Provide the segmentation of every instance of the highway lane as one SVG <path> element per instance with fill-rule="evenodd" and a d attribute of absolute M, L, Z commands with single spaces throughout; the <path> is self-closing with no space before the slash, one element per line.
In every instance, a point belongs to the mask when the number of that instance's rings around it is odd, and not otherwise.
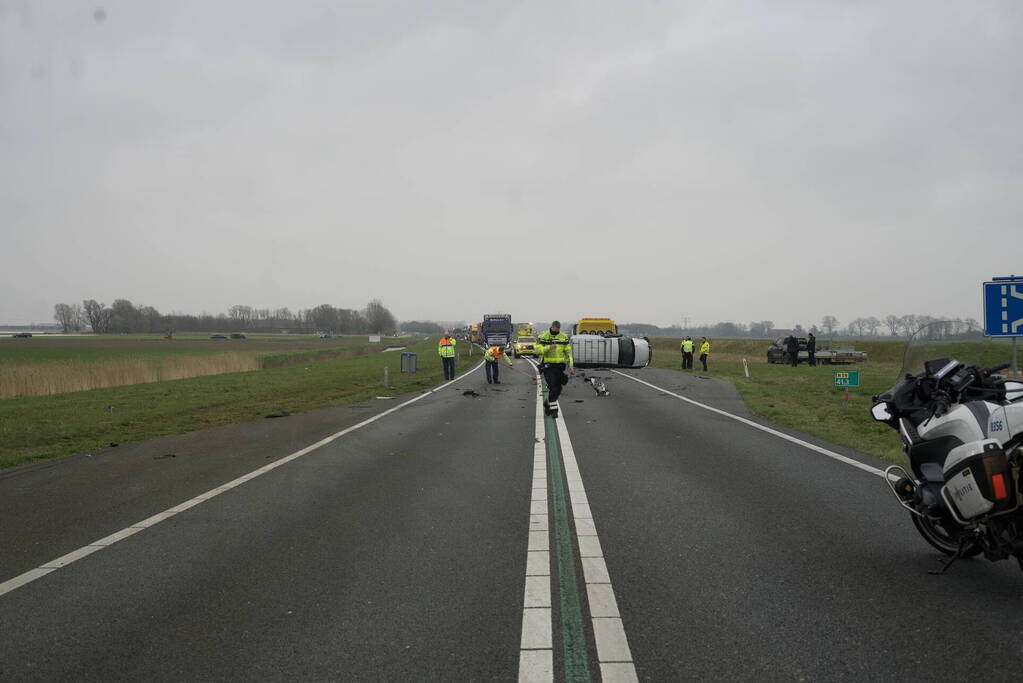
<path fill-rule="evenodd" d="M 880 478 L 608 372 L 590 372 L 605 379 L 612 396 L 599 399 L 576 386 L 562 401 L 593 516 L 601 530 L 603 550 L 640 678 L 653 680 L 924 680 L 939 676 L 958 680 L 977 675 L 978 660 L 966 653 L 990 652 L 991 644 L 1023 630 L 1023 579 L 1016 564 L 962 561 L 945 576 L 928 576 L 940 556 L 926 545 L 885 489 Z M 728 402 L 726 390 L 678 373 L 647 369 L 627 373 L 694 399 L 705 392 L 713 403 Z M 994 680 L 1018 680 L 1020 657 L 1012 656 L 983 658 L 984 675 Z"/>
<path fill-rule="evenodd" d="M 518 668 L 534 444 L 535 386 L 528 377 L 508 373 L 501 387 L 487 387 L 478 374 L 82 560 L 0 597 L 0 678 L 15 680 L 206 680 L 210 679 L 515 680 Z M 480 398 L 462 396 L 466 389 L 477 389 Z"/>
<path fill-rule="evenodd" d="M 0 596 L 0 680 L 230 679 L 515 680 L 522 671 L 543 675 L 546 655 L 557 678 L 629 680 L 634 670 L 642 680 L 913 680 L 974 675 L 975 659 L 949 655 L 952 643 L 966 652 L 985 652 L 1020 630 L 1023 579 L 1014 565 L 965 560 L 944 577 L 927 576 L 939 557 L 917 535 L 878 477 L 609 372 L 587 372 L 604 378 L 612 396 L 600 398 L 578 378 L 562 396 L 561 439 L 553 420 L 536 427 L 536 387 L 526 376 L 505 371 L 501 387 L 487 387 L 481 371 L 108 548 Z M 0 535 L 14 560 L 0 559 L 0 580 L 183 501 L 383 409 L 371 403 L 346 416 L 335 408 L 285 423 L 252 424 L 118 450 L 114 475 L 78 458 L 0 478 L 4 508 L 33 531 L 16 531 L 8 518 Z M 724 410 L 748 415 L 734 391 L 722 382 L 669 371 L 646 369 L 627 374 Z M 188 469 L 161 488 L 156 452 L 200 446 L 204 436 L 221 444 L 216 458 L 180 461 Z M 1014 654 L 984 661 L 992 680 L 1015 680 L 1018 664 Z M 33 523 L 29 504 L 35 486 L 55 512 Z M 883 464 L 845 448 L 843 454 L 873 465 Z M 608 625 L 621 629 L 619 642 L 607 636 Z M 549 616 L 547 644 L 538 625 Z M 62 530 L 61 519 L 87 521 Z M 523 635 L 524 608 L 532 626 Z M 74 487 L 96 491 L 74 497 Z M 527 659 L 540 668 L 519 669 Z"/>

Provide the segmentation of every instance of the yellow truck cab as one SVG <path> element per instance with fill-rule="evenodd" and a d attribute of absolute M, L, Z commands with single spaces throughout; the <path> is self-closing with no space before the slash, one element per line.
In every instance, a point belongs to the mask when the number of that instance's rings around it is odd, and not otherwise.
<path fill-rule="evenodd" d="M 618 335 L 618 328 L 616 322 L 610 318 L 602 318 L 590 317 L 581 319 L 573 325 L 572 334 L 575 335 L 588 334 L 606 336 L 611 336 Z"/>

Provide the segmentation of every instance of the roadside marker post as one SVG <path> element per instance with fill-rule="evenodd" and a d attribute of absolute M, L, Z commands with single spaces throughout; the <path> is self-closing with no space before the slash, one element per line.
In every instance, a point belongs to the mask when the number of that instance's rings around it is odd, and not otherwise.
<path fill-rule="evenodd" d="M 834 385 L 839 388 L 844 388 L 843 404 L 847 409 L 849 405 L 849 387 L 860 387 L 859 376 L 859 371 L 836 371 L 834 374 Z"/>
<path fill-rule="evenodd" d="M 745 358 L 743 358 L 742 361 L 745 377 L 748 378 L 750 377 L 749 366 L 748 360 Z"/>

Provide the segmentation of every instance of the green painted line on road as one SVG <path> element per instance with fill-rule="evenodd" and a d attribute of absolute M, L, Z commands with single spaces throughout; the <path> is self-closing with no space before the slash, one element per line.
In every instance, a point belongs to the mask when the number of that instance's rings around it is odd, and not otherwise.
<path fill-rule="evenodd" d="M 568 507 L 562 475 L 561 459 L 557 439 L 557 434 L 552 417 L 546 416 L 545 423 L 549 473 L 555 529 L 555 553 L 557 558 L 561 624 L 564 655 L 564 681 L 587 682 L 592 681 L 588 663 L 587 639 L 583 626 L 581 602 L 576 571 L 575 552 L 572 532 L 569 522 Z"/>

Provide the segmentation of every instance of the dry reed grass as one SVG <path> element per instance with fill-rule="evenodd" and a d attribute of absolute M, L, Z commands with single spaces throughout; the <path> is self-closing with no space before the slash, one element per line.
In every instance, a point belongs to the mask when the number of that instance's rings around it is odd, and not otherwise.
<path fill-rule="evenodd" d="M 155 357 L 133 356 L 94 362 L 57 362 L 14 365 L 0 362 L 0 399 L 29 396 L 38 396 L 88 390 L 98 388 L 181 379 L 209 375 L 256 370 L 260 368 L 260 359 L 256 354 L 228 352 L 208 355 Z"/>

